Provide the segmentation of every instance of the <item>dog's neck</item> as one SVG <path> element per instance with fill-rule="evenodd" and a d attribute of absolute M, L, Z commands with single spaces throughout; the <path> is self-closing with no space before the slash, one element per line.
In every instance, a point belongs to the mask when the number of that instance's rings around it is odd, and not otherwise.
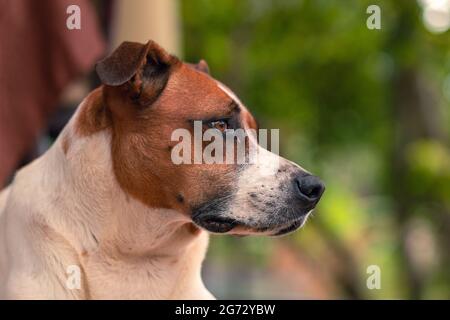
<path fill-rule="evenodd" d="M 126 275 L 131 279 L 130 272 L 145 272 L 149 285 L 140 296 L 137 287 L 129 297 L 165 298 L 175 295 L 180 281 L 181 271 L 186 269 L 186 260 L 190 260 L 188 271 L 195 275 L 186 278 L 194 278 L 196 282 L 200 282 L 200 269 L 207 245 L 207 235 L 192 225 L 191 221 L 181 213 L 168 209 L 150 208 L 126 194 L 117 183 L 112 169 L 111 148 L 111 136 L 107 129 L 86 137 L 77 136 L 73 128 L 74 118 L 68 125 L 45 157 L 43 172 L 46 185 L 44 189 L 50 191 L 52 197 L 58 199 L 55 203 L 56 207 L 47 218 L 51 223 L 50 227 L 66 239 L 77 252 L 89 283 L 90 273 L 101 273 L 106 282 Z M 159 287 L 158 278 L 162 279 L 166 292 Z M 135 278 L 145 282 L 141 275 Z M 160 295 L 151 292 L 153 287 Z M 101 294 L 102 290 L 90 289 Z M 197 291 L 200 284 L 196 283 Z M 117 265 L 110 268 L 111 264 Z"/>
<path fill-rule="evenodd" d="M 84 235 L 93 239 L 90 240 L 82 239 L 80 245 L 87 249 L 100 243 L 108 243 L 113 242 L 115 247 L 119 248 L 125 252 L 131 251 L 137 254 L 145 254 L 162 250 L 167 250 L 175 234 L 189 226 L 190 222 L 188 218 L 177 212 L 169 209 L 149 208 L 125 193 L 117 183 L 112 168 L 112 162 L 110 150 L 111 145 L 109 132 L 105 130 L 88 137 L 72 137 L 69 148 L 66 154 L 62 154 L 57 142 L 53 153 L 57 157 L 54 166 L 62 163 L 64 173 L 57 178 L 65 180 L 57 184 L 59 186 L 63 185 L 73 189 L 67 191 L 71 196 L 66 200 L 73 203 L 67 203 L 76 209 L 76 216 L 89 224 L 83 228 L 92 235 Z M 189 242 L 189 238 L 194 238 L 192 233 L 187 237 L 186 246 Z"/>

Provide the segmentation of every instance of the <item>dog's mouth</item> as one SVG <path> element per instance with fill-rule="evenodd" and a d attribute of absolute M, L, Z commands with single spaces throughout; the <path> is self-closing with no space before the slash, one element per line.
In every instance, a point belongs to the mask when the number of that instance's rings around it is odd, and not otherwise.
<path fill-rule="evenodd" d="M 210 232 L 215 233 L 225 233 L 230 231 L 238 225 L 237 221 L 233 219 L 221 217 L 194 217 L 193 220 L 197 225 L 205 229 Z"/>
<path fill-rule="evenodd" d="M 221 234 L 227 233 L 240 236 L 253 235 L 281 236 L 292 232 L 303 226 L 306 221 L 309 214 L 306 214 L 280 225 L 278 223 L 265 226 L 251 225 L 247 223 L 235 220 L 235 219 L 217 216 L 201 217 L 193 218 L 193 221 L 202 228 L 210 232 Z"/>

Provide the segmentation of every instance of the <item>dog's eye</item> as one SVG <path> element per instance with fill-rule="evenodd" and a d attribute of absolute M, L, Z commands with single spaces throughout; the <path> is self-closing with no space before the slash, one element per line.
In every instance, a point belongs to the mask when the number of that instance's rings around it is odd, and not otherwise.
<path fill-rule="evenodd" d="M 228 129 L 228 123 L 224 120 L 215 120 L 217 121 L 213 121 L 209 122 L 208 126 L 211 128 L 214 128 L 219 130 L 223 132 Z"/>

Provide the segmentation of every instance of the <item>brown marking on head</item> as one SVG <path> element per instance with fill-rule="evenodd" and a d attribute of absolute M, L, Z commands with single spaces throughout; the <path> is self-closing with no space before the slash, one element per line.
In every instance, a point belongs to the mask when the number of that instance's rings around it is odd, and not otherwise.
<path fill-rule="evenodd" d="M 148 205 L 152 206 L 177 209 L 189 214 L 190 208 L 219 192 L 225 186 L 230 184 L 224 173 L 233 171 L 232 166 L 220 165 L 176 165 L 172 163 L 170 148 L 178 143 L 170 140 L 173 130 L 181 128 L 188 129 L 193 135 L 193 125 L 192 120 L 198 120 L 224 116 L 228 114 L 231 100 L 223 91 L 219 89 L 214 81 L 206 75 L 183 64 L 173 70 L 164 90 L 151 106 L 144 108 L 137 108 L 124 98 L 123 93 L 112 90 L 105 91 L 105 99 L 112 110 L 121 110 L 120 114 L 113 111 L 113 153 L 114 169 L 119 182 L 125 190 Z M 179 193 L 183 195 L 185 201 L 180 201 Z"/>
<path fill-rule="evenodd" d="M 193 120 L 197 120 L 225 117 L 231 113 L 232 99 L 217 86 L 217 82 L 205 73 L 207 65 L 204 61 L 193 67 L 168 54 L 154 42 L 150 41 L 146 44 L 124 43 L 108 57 L 97 64 L 97 73 L 104 84 L 89 95 L 82 106 L 75 124 L 76 133 L 83 136 L 107 129 L 111 131 L 112 139 L 112 157 L 114 173 L 123 191 L 151 207 L 176 209 L 189 215 L 193 208 L 231 188 L 235 178 L 235 165 L 175 165 L 171 159 L 171 148 L 179 142 L 170 141 L 174 129 L 185 128 L 193 134 Z"/>

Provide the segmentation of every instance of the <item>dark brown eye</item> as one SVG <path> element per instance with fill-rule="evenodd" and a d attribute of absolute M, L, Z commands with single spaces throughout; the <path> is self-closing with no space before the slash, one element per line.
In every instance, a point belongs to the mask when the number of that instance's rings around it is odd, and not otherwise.
<path fill-rule="evenodd" d="M 212 121 L 209 123 L 209 127 L 217 129 L 223 132 L 228 129 L 228 125 L 226 121 L 222 120 L 218 120 L 216 121 Z"/>

